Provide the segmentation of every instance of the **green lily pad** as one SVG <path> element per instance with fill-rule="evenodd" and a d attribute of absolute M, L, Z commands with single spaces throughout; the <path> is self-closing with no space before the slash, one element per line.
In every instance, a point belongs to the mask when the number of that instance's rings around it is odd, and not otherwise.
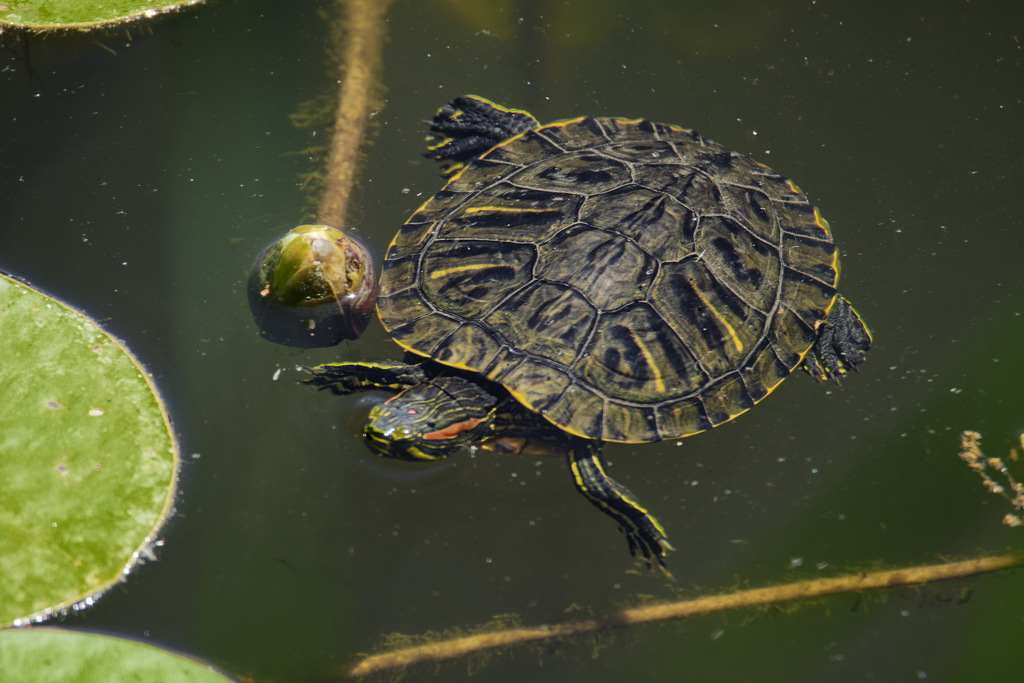
<path fill-rule="evenodd" d="M 0 0 L 0 33 L 4 25 L 35 30 L 85 29 L 147 18 L 202 2 L 204 0 L 179 0 L 175 2 L 148 2 L 137 0 Z"/>
<path fill-rule="evenodd" d="M 121 345 L 85 316 L 23 284 L 0 275 L 0 505 L 0 625 L 20 623 L 31 615 L 43 615 L 73 607 L 120 579 L 138 558 L 152 555 L 152 539 L 173 505 L 177 449 L 163 405 L 144 371 Z"/>
<path fill-rule="evenodd" d="M 34 683 L 38 681 L 72 681 L 79 683 L 118 681 L 173 681 L 187 683 L 223 683 L 227 679 L 208 665 L 147 644 L 113 637 L 43 628 L 0 630 L 0 660 L 3 664 L 3 680 L 7 683 Z"/>

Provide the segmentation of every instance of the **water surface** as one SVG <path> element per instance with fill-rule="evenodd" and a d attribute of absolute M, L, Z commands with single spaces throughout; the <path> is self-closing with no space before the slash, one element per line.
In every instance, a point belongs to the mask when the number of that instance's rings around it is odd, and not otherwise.
<path fill-rule="evenodd" d="M 470 627 L 511 612 L 530 625 L 608 611 L 640 601 L 1005 551 L 1022 546 L 1021 532 L 998 523 L 1009 509 L 955 458 L 960 429 L 980 430 L 991 455 L 1005 456 L 1024 426 L 1021 395 L 1024 286 L 1018 190 L 1024 182 L 1019 21 L 973 2 L 924 8 L 815 2 L 744 3 L 558 2 L 455 3 L 425 0 L 397 3 L 390 16 L 383 78 L 387 91 L 351 218 L 380 251 L 410 213 L 440 186 L 435 167 L 421 156 L 425 119 L 454 95 L 472 92 L 531 111 L 543 122 L 582 114 L 636 116 L 691 127 L 794 178 L 830 221 L 843 257 L 842 292 L 861 310 L 876 339 L 863 371 L 836 390 L 798 374 L 740 419 L 682 442 L 607 448 L 612 474 L 639 494 L 669 531 L 676 584 L 632 569 L 622 536 L 575 492 L 564 462 L 465 454 L 428 466 L 378 461 L 359 442 L 366 397 L 333 398 L 296 385 L 296 364 L 399 356 L 376 325 L 361 341 L 311 353 L 261 342 L 249 319 L 244 287 L 250 262 L 265 244 L 305 218 L 299 175 L 312 169 L 299 152 L 316 142 L 287 119 L 302 101 L 330 91 L 323 60 L 328 35 L 315 3 L 219 2 L 124 33 L 22 42 L 0 36 L 0 267 L 92 313 L 132 347 L 152 371 L 170 404 L 184 459 L 180 500 L 161 555 L 68 625 L 150 640 L 257 679 L 321 680 L 390 633 Z M 482 675 L 489 680 L 767 680 L 772 681 L 993 680 L 1018 668 L 1010 659 L 1022 637 L 1024 578 L 1013 574 L 874 597 L 845 596 L 796 611 L 720 615 L 498 658 Z M 461 663 L 441 669 L 441 679 L 461 679 L 469 669 Z"/>

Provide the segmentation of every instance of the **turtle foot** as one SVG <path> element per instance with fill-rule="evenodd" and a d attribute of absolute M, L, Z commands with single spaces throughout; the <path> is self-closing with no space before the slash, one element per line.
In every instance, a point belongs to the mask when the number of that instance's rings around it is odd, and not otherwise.
<path fill-rule="evenodd" d="M 437 112 L 432 121 L 428 149 L 425 156 L 441 162 L 442 175 L 449 176 L 462 168 L 466 163 L 507 139 L 527 130 L 538 127 L 538 121 L 527 112 L 507 108 L 480 97 L 470 95 L 456 98 Z"/>
<path fill-rule="evenodd" d="M 369 390 L 401 391 L 424 380 L 426 375 L 421 366 L 395 361 L 381 362 L 353 362 L 329 363 L 311 367 L 304 367 L 303 370 L 311 376 L 300 381 L 314 386 L 319 390 L 328 390 L 337 395 L 343 395 Z"/>
<path fill-rule="evenodd" d="M 864 361 L 872 341 L 870 332 L 860 316 L 844 297 L 839 296 L 834 305 L 827 321 L 818 328 L 818 337 L 805 359 L 804 368 L 819 382 L 831 379 L 839 384 L 841 377 L 852 371 L 856 371 L 858 365 Z"/>
<path fill-rule="evenodd" d="M 665 567 L 665 560 L 668 552 L 674 550 L 667 537 L 663 528 L 653 516 L 639 503 L 637 498 L 630 490 L 607 475 L 601 460 L 597 442 L 578 440 L 569 450 L 569 462 L 577 489 L 596 507 L 614 520 L 626 536 L 631 555 L 641 558 L 650 569 L 656 566 L 667 575 L 672 576 Z"/>

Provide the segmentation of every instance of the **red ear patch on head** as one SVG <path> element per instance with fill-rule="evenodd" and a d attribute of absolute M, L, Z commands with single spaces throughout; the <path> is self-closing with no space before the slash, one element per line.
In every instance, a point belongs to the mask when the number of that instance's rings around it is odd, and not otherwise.
<path fill-rule="evenodd" d="M 478 418 L 471 418 L 461 422 L 455 423 L 441 430 L 424 434 L 423 438 L 429 440 L 441 440 L 451 438 L 464 431 L 470 430 L 476 427 L 482 420 Z"/>

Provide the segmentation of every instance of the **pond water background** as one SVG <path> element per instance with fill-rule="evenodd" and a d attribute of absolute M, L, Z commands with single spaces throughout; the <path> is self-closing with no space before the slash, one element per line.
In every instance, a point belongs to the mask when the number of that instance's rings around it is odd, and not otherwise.
<path fill-rule="evenodd" d="M 794 178 L 829 219 L 843 255 L 842 292 L 860 309 L 876 337 L 868 362 L 838 390 L 797 375 L 744 417 L 684 442 L 607 448 L 612 475 L 635 491 L 669 531 L 676 584 L 632 569 L 621 534 L 576 493 L 563 461 L 462 454 L 434 466 L 383 462 L 359 441 L 366 397 L 336 398 L 297 385 L 296 364 L 399 356 L 376 324 L 360 341 L 313 353 L 270 345 L 256 335 L 244 296 L 248 267 L 263 246 L 305 219 L 298 175 L 313 169 L 299 152 L 316 142 L 288 121 L 301 102 L 332 91 L 323 67 L 327 32 L 317 4 L 235 0 L 108 34 L 20 42 L 0 35 L 0 267 L 92 314 L 142 358 L 169 403 L 184 458 L 177 512 L 158 555 L 67 626 L 145 639 L 259 680 L 321 680 L 390 633 L 467 628 L 511 612 L 527 625 L 603 613 L 642 601 L 1001 552 L 1024 546 L 1024 532 L 1000 526 L 1007 509 L 956 458 L 960 430 L 982 431 L 987 454 L 1004 456 L 1024 428 L 1024 273 L 1019 196 L 1024 178 L 1022 9 L 1008 3 L 942 2 L 912 8 L 892 3 L 779 2 L 667 3 L 659 1 L 397 2 L 390 14 L 383 77 L 387 91 L 351 217 L 380 253 L 411 211 L 441 186 L 434 166 L 421 156 L 426 117 L 457 94 L 474 93 L 531 111 L 543 122 L 582 114 L 640 116 L 693 128 Z M 1024 572 L 872 596 L 844 596 L 801 608 L 716 615 L 495 658 L 480 675 L 494 681 L 567 680 L 955 681 L 1004 679 L 1022 668 L 1016 657 L 1024 631 Z M 462 661 L 439 669 L 443 679 L 461 679 L 472 668 Z M 409 680 L 433 679 L 439 671 L 422 668 Z"/>

